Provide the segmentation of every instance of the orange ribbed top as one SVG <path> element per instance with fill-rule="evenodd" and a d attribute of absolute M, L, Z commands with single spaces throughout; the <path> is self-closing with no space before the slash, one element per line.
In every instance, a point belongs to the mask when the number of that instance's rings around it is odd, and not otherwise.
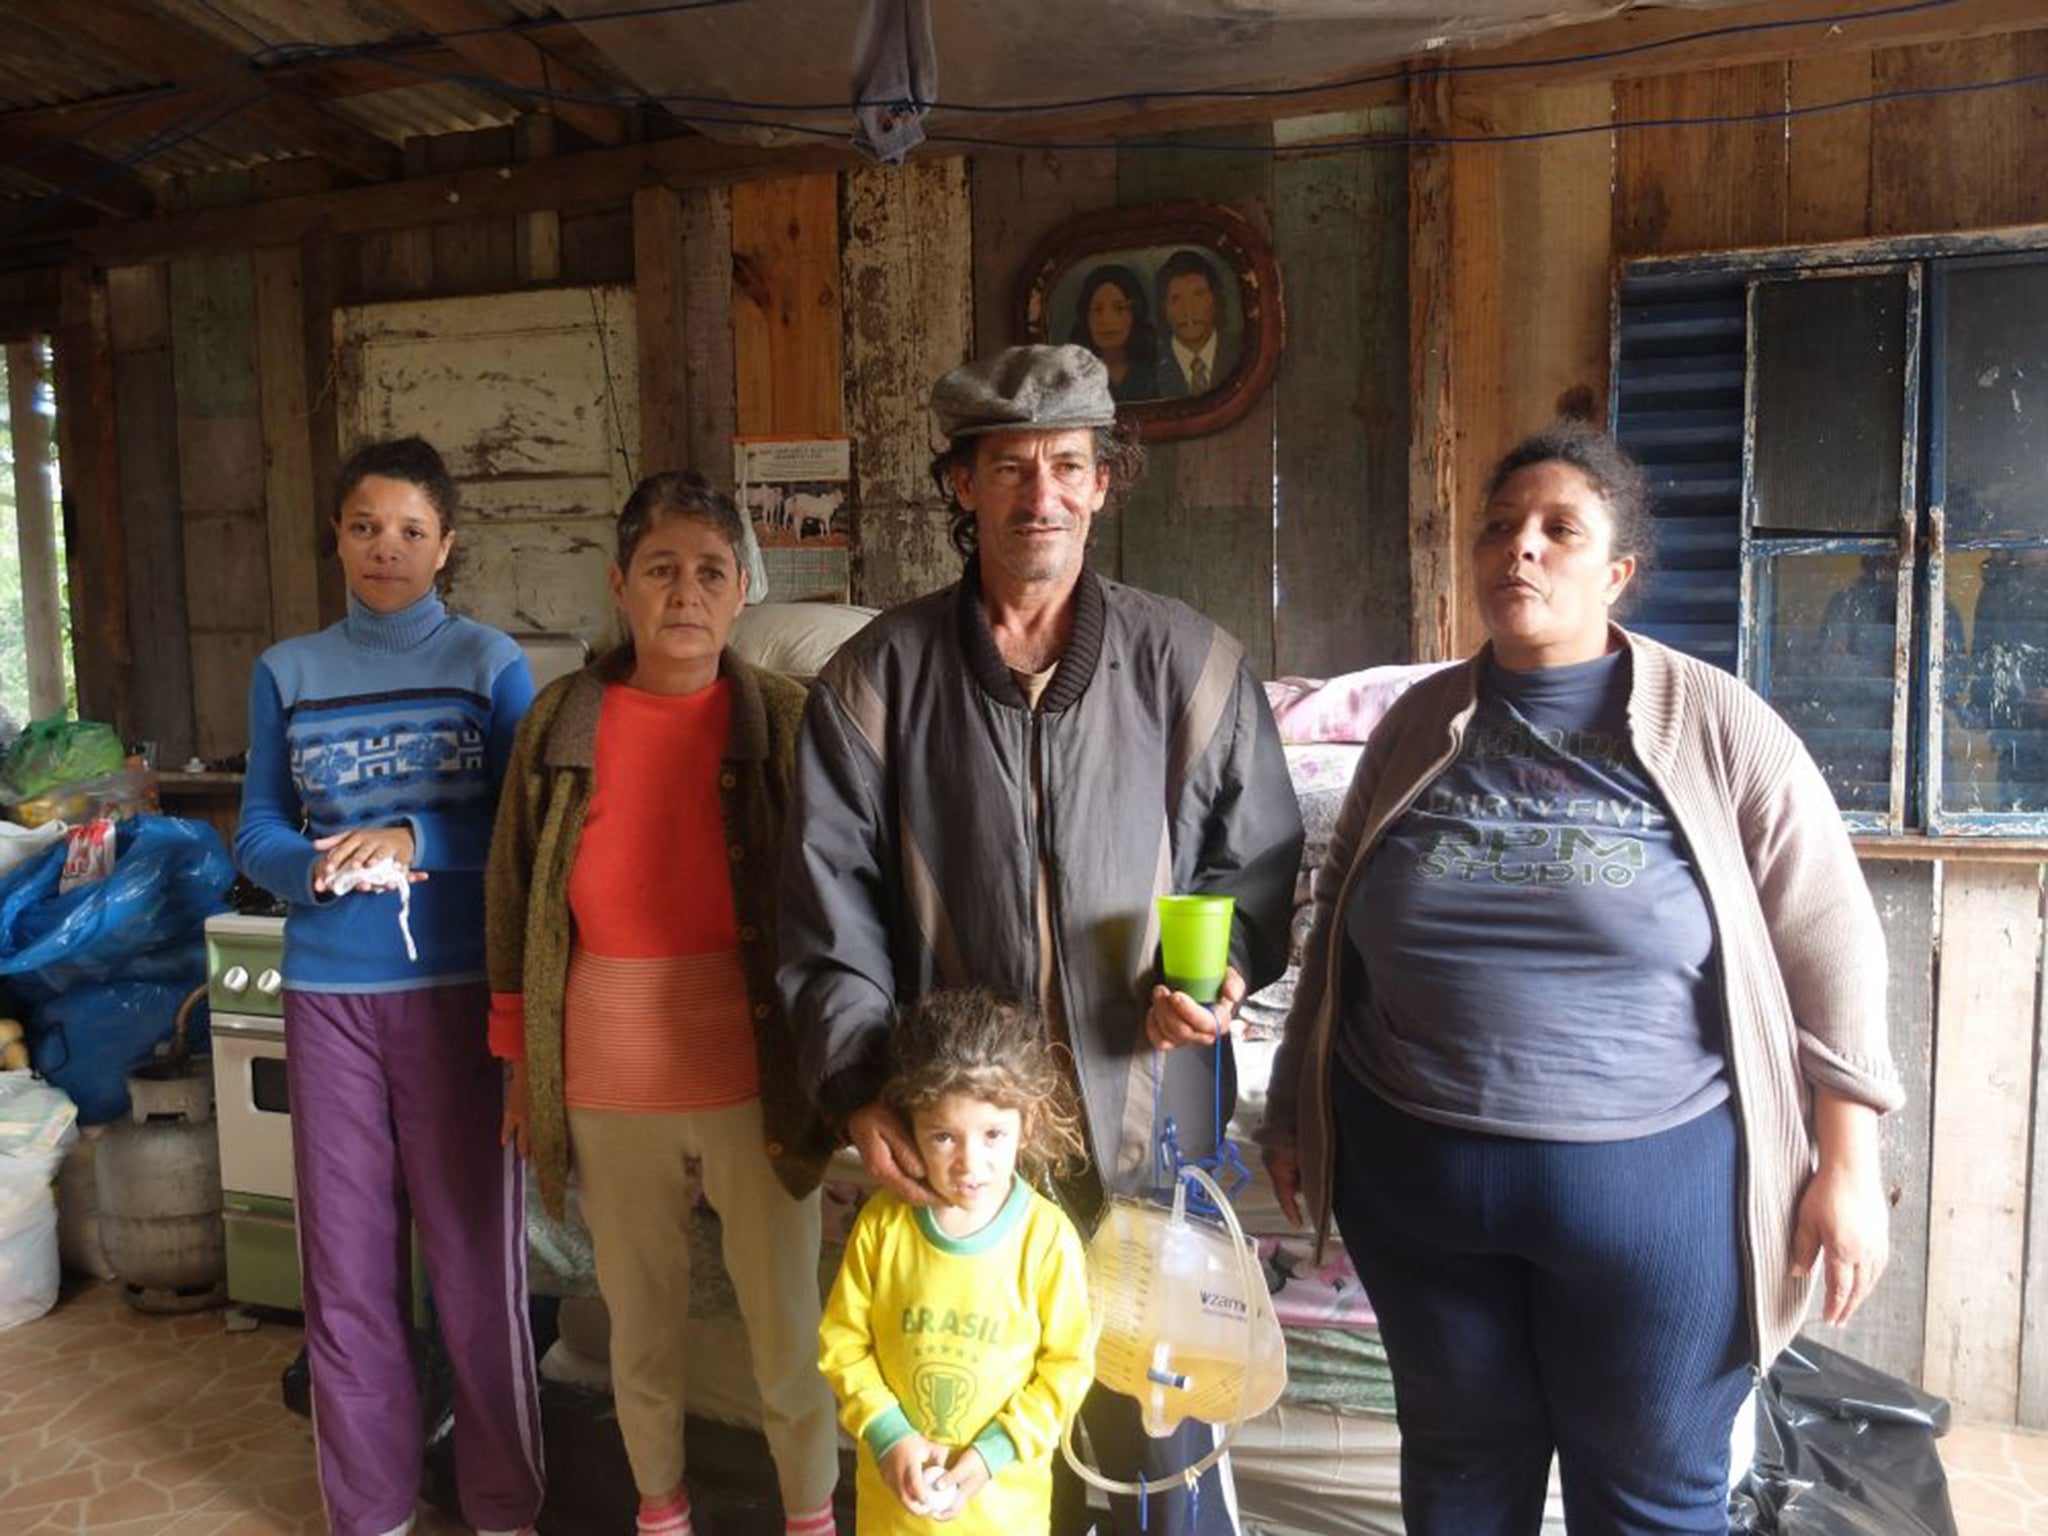
<path fill-rule="evenodd" d="M 570 876 L 568 897 L 575 931 L 564 1004 L 565 1099 L 572 1107 L 657 1112 L 710 1109 L 742 1102 L 759 1094 L 757 1058 L 736 923 L 720 794 L 721 763 L 731 720 L 730 685 L 722 679 L 709 688 L 679 698 L 612 684 L 605 688 L 596 738 L 592 795 Z"/>

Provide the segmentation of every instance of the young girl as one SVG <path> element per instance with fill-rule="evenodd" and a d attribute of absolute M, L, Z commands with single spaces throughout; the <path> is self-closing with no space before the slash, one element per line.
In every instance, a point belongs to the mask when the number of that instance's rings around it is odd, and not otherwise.
<path fill-rule="evenodd" d="M 367 445 L 342 468 L 333 528 L 349 595 L 347 616 L 327 629 L 273 645 L 253 670 L 249 754 L 235 854 L 246 875 L 291 903 L 285 927 L 283 1007 L 300 1245 L 320 1482 L 334 1536 L 388 1536 L 411 1528 L 423 1446 L 405 1299 L 408 1215 L 416 1227 L 455 1376 L 457 1482 L 465 1516 L 484 1532 L 529 1532 L 543 1497 L 536 1379 L 526 1318 L 522 1170 L 497 1145 L 502 1096 L 486 1047 L 483 870 L 499 783 L 533 689 L 526 661 L 505 633 L 447 612 L 435 587 L 456 538 L 457 489 L 438 452 L 412 437 Z M 411 877 L 408 928 L 389 880 Z M 383 878 L 364 887 L 360 872 L 381 866 Z"/>
<path fill-rule="evenodd" d="M 1085 1265 L 1079 1237 L 1064 1214 L 1017 1175 L 1056 1172 L 1084 1156 L 1072 1090 L 1034 1011 L 979 990 L 930 993 L 902 1013 L 891 1038 L 891 1078 L 883 1099 L 911 1126 L 934 1202 L 911 1206 L 887 1189 L 876 1192 L 858 1217 L 820 1329 L 820 1368 L 840 1399 L 842 1424 L 861 1442 L 857 1486 L 859 1536 L 925 1530 L 929 1521 L 954 1521 L 962 1532 L 1026 1536 L 1049 1529 L 1053 1456 L 1092 1379 Z"/>

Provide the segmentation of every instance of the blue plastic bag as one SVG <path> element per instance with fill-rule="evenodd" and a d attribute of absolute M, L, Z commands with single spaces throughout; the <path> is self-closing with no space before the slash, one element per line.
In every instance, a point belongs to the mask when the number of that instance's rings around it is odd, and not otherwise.
<path fill-rule="evenodd" d="M 66 1092 L 77 1106 L 79 1122 L 90 1126 L 126 1117 L 130 1108 L 127 1074 L 150 1060 L 157 1045 L 171 1035 L 178 1009 L 194 984 L 123 980 L 99 985 L 83 985 L 37 1005 L 27 1026 L 31 1051 L 37 1074 Z M 186 1040 L 193 1053 L 207 1051 L 210 1042 L 209 1017 L 202 1002 L 188 1018 Z"/>
<path fill-rule="evenodd" d="M 216 830 L 209 823 L 156 816 L 139 816 L 118 825 L 115 868 L 107 880 L 58 894 L 65 851 L 61 843 L 0 879 L 0 974 L 11 978 L 18 995 L 33 1006 L 83 986 L 125 979 L 183 983 L 185 990 L 205 980 L 203 920 L 228 908 L 225 896 L 235 877 L 234 865 Z"/>

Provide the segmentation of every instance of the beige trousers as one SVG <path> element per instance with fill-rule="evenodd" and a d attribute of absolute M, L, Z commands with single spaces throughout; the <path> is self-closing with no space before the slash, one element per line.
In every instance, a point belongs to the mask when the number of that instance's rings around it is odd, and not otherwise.
<path fill-rule="evenodd" d="M 690 1290 L 686 1157 L 699 1158 L 704 1194 L 721 1217 L 723 1254 L 745 1325 L 769 1443 L 786 1511 L 806 1513 L 830 1499 L 838 1476 L 834 1399 L 818 1371 L 820 1196 L 796 1200 L 779 1183 L 767 1156 L 759 1101 L 726 1108 L 664 1115 L 569 1108 L 567 1117 L 582 1214 L 592 1234 L 598 1283 L 610 1314 L 612 1379 L 616 1410 L 636 1484 L 643 1495 L 662 1496 L 683 1481 L 687 1322 Z"/>

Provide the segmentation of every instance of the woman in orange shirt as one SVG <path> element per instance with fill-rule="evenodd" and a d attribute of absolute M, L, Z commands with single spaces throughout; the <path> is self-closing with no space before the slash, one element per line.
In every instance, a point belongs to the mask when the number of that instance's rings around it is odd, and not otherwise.
<path fill-rule="evenodd" d="M 833 1399 L 816 1369 L 820 1178 L 831 1145 L 793 1079 L 794 1053 L 774 983 L 775 883 L 803 689 L 739 661 L 724 646 L 745 597 L 741 520 L 731 501 L 694 474 L 669 472 L 641 482 L 619 517 L 611 591 L 630 633 L 621 647 L 542 693 L 522 726 L 503 791 L 488 874 L 492 1049 L 508 1063 L 504 1137 L 532 1158 L 546 1205 L 559 1216 L 571 1160 L 611 1321 L 611 1368 L 618 1416 L 640 1497 L 639 1533 L 689 1536 L 683 1438 L 689 1269 L 686 1157 L 699 1160 L 704 1194 L 722 1216 L 723 1253 L 742 1309 L 791 1534 L 830 1536 L 837 1467 Z"/>

